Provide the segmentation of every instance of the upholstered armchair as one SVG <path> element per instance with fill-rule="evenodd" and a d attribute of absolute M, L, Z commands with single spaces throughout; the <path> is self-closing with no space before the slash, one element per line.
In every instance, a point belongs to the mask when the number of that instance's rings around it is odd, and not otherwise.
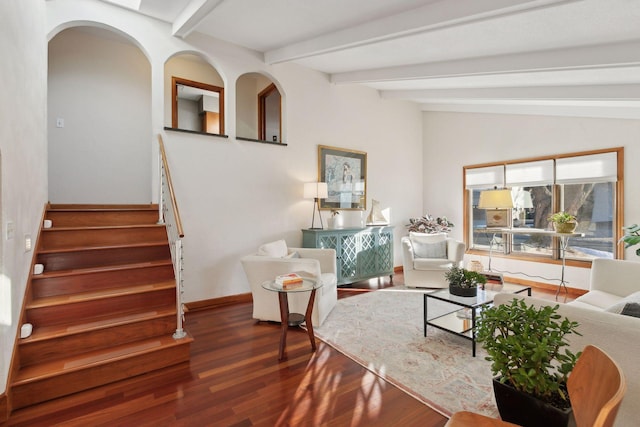
<path fill-rule="evenodd" d="M 445 234 L 428 234 L 411 232 L 409 236 L 405 236 L 401 240 L 403 263 L 403 270 L 405 285 L 409 287 L 442 288 L 446 288 L 448 284 L 444 276 L 445 272 L 453 266 L 462 266 L 465 249 L 464 243 L 450 238 Z"/>
<path fill-rule="evenodd" d="M 281 240 L 260 246 L 257 254 L 242 257 L 241 262 L 250 285 L 253 298 L 253 318 L 263 321 L 281 322 L 281 317 L 277 292 L 268 291 L 262 288 L 262 283 L 269 280 L 273 280 L 276 276 L 294 272 L 304 277 L 311 277 L 321 281 L 323 286 L 317 290 L 312 315 L 313 326 L 320 326 L 336 304 L 337 298 L 336 253 L 334 249 L 298 248 L 287 248 L 285 241 Z M 311 292 L 301 292 L 288 294 L 289 310 L 293 313 L 305 313 Z"/>

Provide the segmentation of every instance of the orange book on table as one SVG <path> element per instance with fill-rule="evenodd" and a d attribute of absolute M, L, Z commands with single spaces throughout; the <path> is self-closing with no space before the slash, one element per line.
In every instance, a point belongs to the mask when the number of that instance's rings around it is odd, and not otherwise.
<path fill-rule="evenodd" d="M 289 274 L 277 276 L 275 280 L 276 284 L 280 285 L 284 288 L 289 288 L 297 286 L 302 285 L 303 281 L 302 277 L 295 273 L 291 273 Z"/>

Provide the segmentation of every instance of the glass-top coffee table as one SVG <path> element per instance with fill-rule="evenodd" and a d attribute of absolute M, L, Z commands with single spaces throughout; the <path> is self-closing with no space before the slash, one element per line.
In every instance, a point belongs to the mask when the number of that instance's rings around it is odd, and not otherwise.
<path fill-rule="evenodd" d="M 461 297 L 450 294 L 448 289 L 442 289 L 429 293 L 424 293 L 424 336 L 427 337 L 427 326 L 432 326 L 450 333 L 472 340 L 472 356 L 476 357 L 476 338 L 475 331 L 476 319 L 480 310 L 490 306 L 493 302 L 494 296 L 498 293 L 511 293 L 516 294 L 526 292 L 528 296 L 531 296 L 531 287 L 505 283 L 503 285 L 487 284 L 484 290 L 479 288 L 476 297 Z M 442 301 L 450 305 L 451 311 L 431 318 L 428 317 L 428 313 L 429 299 Z"/>
<path fill-rule="evenodd" d="M 289 288 L 284 288 L 273 280 L 263 282 L 261 287 L 269 291 L 278 292 L 281 320 L 281 332 L 279 352 L 279 360 L 282 361 L 285 357 L 285 352 L 287 329 L 291 326 L 298 326 L 304 322 L 308 333 L 312 349 L 312 351 L 316 351 L 315 337 L 312 322 L 312 314 L 316 291 L 319 288 L 323 286 L 321 281 L 304 278 L 302 283 L 297 286 Z M 305 314 L 289 312 L 288 297 L 288 293 L 311 292 Z"/>

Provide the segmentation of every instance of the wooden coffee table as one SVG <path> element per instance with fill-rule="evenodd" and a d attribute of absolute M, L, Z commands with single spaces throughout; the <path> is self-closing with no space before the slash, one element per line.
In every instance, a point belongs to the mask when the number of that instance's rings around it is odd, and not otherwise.
<path fill-rule="evenodd" d="M 487 284 L 484 290 L 478 288 L 478 293 L 476 297 L 461 297 L 450 294 L 448 289 L 442 289 L 429 293 L 424 293 L 424 336 L 427 337 L 427 326 L 429 325 L 472 341 L 472 356 L 476 357 L 476 336 L 475 331 L 476 319 L 480 309 L 490 306 L 493 302 L 494 296 L 498 293 L 511 293 L 516 294 L 526 292 L 531 297 L 531 287 L 505 283 L 502 285 Z M 428 318 L 428 305 L 429 299 L 439 300 L 444 302 L 451 306 L 451 311 L 439 316 Z"/>

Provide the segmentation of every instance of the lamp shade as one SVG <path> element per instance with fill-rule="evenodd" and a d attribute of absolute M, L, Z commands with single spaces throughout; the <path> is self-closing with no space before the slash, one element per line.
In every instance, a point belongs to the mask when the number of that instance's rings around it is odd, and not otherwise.
<path fill-rule="evenodd" d="M 529 191 L 519 190 L 513 197 L 513 201 L 515 209 L 516 208 L 522 209 L 533 208 L 531 193 Z"/>
<path fill-rule="evenodd" d="M 483 209 L 509 209 L 513 208 L 513 201 L 511 195 L 511 191 L 507 189 L 496 189 L 490 190 L 481 191 L 479 201 L 478 208 Z"/>
<path fill-rule="evenodd" d="M 313 199 L 318 198 L 328 198 L 328 188 L 327 183 L 321 182 L 314 182 L 310 183 L 304 183 L 304 191 L 303 198 L 311 198 Z"/>

